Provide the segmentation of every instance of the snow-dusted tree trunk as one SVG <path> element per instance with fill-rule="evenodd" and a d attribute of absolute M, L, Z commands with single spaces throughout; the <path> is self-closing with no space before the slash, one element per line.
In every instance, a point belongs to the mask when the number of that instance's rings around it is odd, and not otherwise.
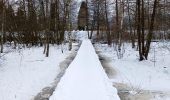
<path fill-rule="evenodd" d="M 68 0 L 66 5 L 67 7 L 66 8 L 67 12 L 66 10 L 67 14 L 67 18 L 68 28 L 67 27 L 68 32 L 69 46 L 69 51 L 73 50 L 72 49 L 72 39 L 71 26 L 72 26 L 71 23 L 72 25 L 71 18 L 71 2 L 73 1 L 69 0 L 69 2 Z"/>
<path fill-rule="evenodd" d="M 123 30 L 124 26 L 123 28 L 124 18 L 125 13 L 124 10 L 124 1 L 120 0 L 121 1 L 116 0 L 116 27 L 117 41 L 117 55 L 119 59 L 122 58 L 122 35 L 124 28 Z"/>

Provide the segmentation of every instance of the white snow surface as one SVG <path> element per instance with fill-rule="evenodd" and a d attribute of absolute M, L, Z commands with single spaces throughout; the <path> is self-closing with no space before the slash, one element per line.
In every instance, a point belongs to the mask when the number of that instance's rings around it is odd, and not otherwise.
<path fill-rule="evenodd" d="M 63 61 L 70 52 L 68 50 L 65 46 L 63 46 L 64 50 L 64 53 L 61 52 L 61 46 L 50 46 L 50 52 L 49 57 L 45 57 L 43 53 L 44 48 L 42 47 L 38 47 L 24 48 L 19 50 L 6 48 L 5 52 L 10 52 L 5 55 L 1 57 L 0 62 L 0 100 L 30 100 L 46 86 L 50 86 L 52 82 L 53 82 L 60 70 L 59 65 L 60 62 Z"/>
<path fill-rule="evenodd" d="M 128 85 L 133 91 L 133 89 L 138 90 L 146 90 L 156 92 L 161 92 L 168 94 L 168 99 L 163 99 L 160 97 L 161 99 L 152 99 L 155 100 L 170 100 L 170 54 L 170 42 L 153 42 L 151 46 L 151 50 L 150 51 L 148 60 L 140 61 L 138 60 L 139 56 L 138 52 L 136 49 L 132 49 L 131 44 L 129 43 L 125 43 L 124 45 L 124 49 L 125 51 L 122 59 L 118 59 L 117 54 L 114 47 L 110 47 L 106 44 L 95 44 L 99 51 L 100 50 L 102 51 L 101 54 L 106 56 L 110 58 L 111 60 L 110 64 L 116 72 L 116 75 L 111 79 L 113 83 L 122 83 Z"/>
<path fill-rule="evenodd" d="M 112 83 L 111 82 L 108 78 L 104 70 L 92 45 L 90 41 L 91 40 L 83 40 L 82 44 L 78 52 L 76 57 L 70 65 L 66 71 L 65 75 L 63 76 L 56 89 L 54 93 L 51 97 L 50 100 L 120 100 L 117 94 L 117 92 L 116 88 L 112 87 Z"/>

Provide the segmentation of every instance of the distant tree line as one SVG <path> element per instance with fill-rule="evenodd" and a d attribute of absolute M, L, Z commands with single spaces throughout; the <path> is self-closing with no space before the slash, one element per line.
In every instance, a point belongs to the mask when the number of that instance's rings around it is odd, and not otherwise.
<path fill-rule="evenodd" d="M 49 44 L 61 44 L 64 40 L 65 31 L 70 31 L 72 27 L 72 23 L 75 16 L 75 12 L 76 6 L 75 8 L 75 3 L 77 3 L 72 0 L 19 0 L 15 2 L 11 2 L 8 0 L 1 0 L 0 3 L 0 24 L 1 32 L 0 30 L 1 36 L 1 54 L 3 51 L 3 44 L 7 42 L 11 44 L 14 42 L 15 47 L 19 44 L 23 44 L 23 46 L 44 46 L 44 54 L 49 55 Z"/>
<path fill-rule="evenodd" d="M 92 38 L 96 41 L 106 41 L 109 46 L 114 45 L 117 51 L 120 59 L 122 51 L 123 43 L 129 41 L 132 43 L 132 48 L 137 48 L 139 51 L 139 60 L 148 59 L 148 54 L 150 49 L 150 45 L 153 39 L 162 39 L 166 40 L 170 39 L 170 2 L 167 0 L 85 0 L 87 8 L 86 13 L 86 27 L 88 30 L 88 36 L 91 40 Z M 48 57 L 49 48 L 49 44 L 61 44 L 65 39 L 65 33 L 69 33 L 67 34 L 70 50 L 71 50 L 72 41 L 71 40 L 71 30 L 76 27 L 77 12 L 78 6 L 77 8 L 76 0 L 19 0 L 16 2 L 11 2 L 8 0 L 0 0 L 0 14 L 1 42 L 1 54 L 3 51 L 3 44 L 8 42 L 10 45 L 13 42 L 15 48 L 18 44 L 22 44 L 24 46 L 44 46 L 44 53 Z M 94 35 L 95 31 L 97 33 Z"/>

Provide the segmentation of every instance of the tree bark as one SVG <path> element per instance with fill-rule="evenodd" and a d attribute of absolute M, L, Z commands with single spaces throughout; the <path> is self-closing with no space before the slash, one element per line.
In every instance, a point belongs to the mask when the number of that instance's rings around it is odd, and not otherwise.
<path fill-rule="evenodd" d="M 1 53 L 3 53 L 3 41 L 4 29 L 4 24 L 5 20 L 4 22 L 5 18 L 5 2 L 6 1 L 2 0 L 2 7 L 3 5 L 2 10 L 2 27 L 1 40 Z"/>
<path fill-rule="evenodd" d="M 108 19 L 108 15 L 107 8 L 107 4 L 106 0 L 104 1 L 105 5 L 105 12 L 106 26 L 106 31 L 108 44 L 110 47 L 111 44 L 111 40 L 112 42 L 110 32 L 110 27 Z"/>
<path fill-rule="evenodd" d="M 148 55 L 150 48 L 152 37 L 153 36 L 154 24 L 156 12 L 158 3 L 159 3 L 159 0 L 155 0 L 154 3 L 152 14 L 151 19 L 150 27 L 149 28 L 149 32 L 147 36 L 147 39 L 145 47 L 145 51 L 146 51 L 144 56 L 145 56 L 146 59 L 148 59 Z"/>
<path fill-rule="evenodd" d="M 132 44 L 132 48 L 135 48 L 135 44 L 134 35 L 132 31 L 132 25 L 130 13 L 130 9 L 129 0 L 127 0 L 128 6 L 127 10 L 128 8 L 128 16 L 129 24 L 130 32 L 130 36 Z"/>
<path fill-rule="evenodd" d="M 138 41 L 139 55 L 139 59 L 141 62 L 144 58 L 143 57 L 141 45 L 141 1 L 139 0 L 137 0 L 136 4 L 137 2 L 137 7 L 136 5 L 137 9 L 137 27 Z"/>

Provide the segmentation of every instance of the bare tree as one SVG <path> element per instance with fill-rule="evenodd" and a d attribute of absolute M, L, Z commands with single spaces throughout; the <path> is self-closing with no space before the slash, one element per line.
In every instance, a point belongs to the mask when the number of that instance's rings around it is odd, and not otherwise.
<path fill-rule="evenodd" d="M 5 15 L 5 2 L 6 1 L 2 0 L 2 27 L 1 40 L 1 53 L 3 53 L 3 42 L 4 44 L 3 40 L 3 36 L 5 31 L 4 30 Z"/>
<path fill-rule="evenodd" d="M 147 36 L 147 39 L 145 49 L 145 55 L 144 55 L 146 59 L 148 59 L 148 55 L 150 48 L 152 38 L 153 34 L 154 24 L 156 12 L 158 6 L 157 5 L 159 4 L 159 0 L 154 0 L 154 4 L 151 18 L 151 22 L 149 28 L 149 32 Z"/>
<path fill-rule="evenodd" d="M 132 31 L 132 20 L 131 22 L 132 17 L 130 13 L 130 4 L 129 0 L 127 0 L 127 4 L 128 14 L 129 28 L 130 32 L 130 36 L 132 44 L 132 48 L 136 47 L 135 46 L 135 40 L 134 35 Z"/>
<path fill-rule="evenodd" d="M 108 13 L 107 2 L 108 1 L 104 0 L 105 8 L 105 13 L 106 27 L 106 31 L 107 37 L 108 45 L 111 45 L 112 42 L 111 37 L 110 26 L 108 17 Z"/>

